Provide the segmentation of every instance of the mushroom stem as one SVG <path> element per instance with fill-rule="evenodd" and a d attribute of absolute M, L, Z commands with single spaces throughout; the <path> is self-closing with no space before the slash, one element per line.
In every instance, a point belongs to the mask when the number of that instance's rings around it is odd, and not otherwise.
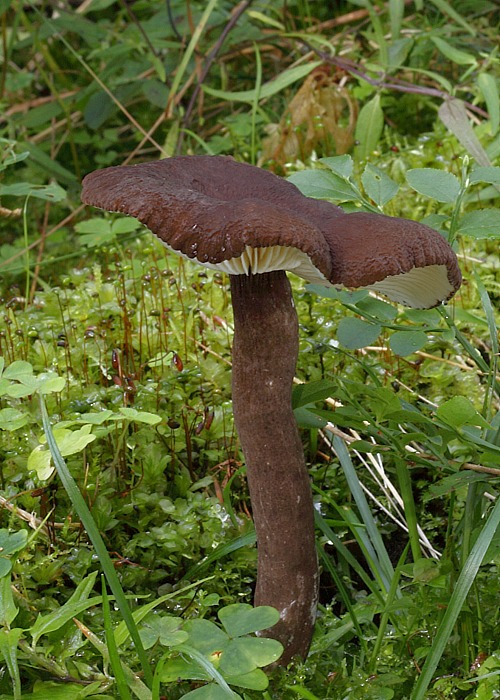
<path fill-rule="evenodd" d="M 291 404 L 292 385 L 298 353 L 298 322 L 289 282 L 283 270 L 261 274 L 230 276 L 234 315 L 233 368 L 233 408 L 235 421 L 247 468 L 247 475 L 258 546 L 258 571 L 254 605 L 271 605 L 280 611 L 280 621 L 264 634 L 278 640 L 286 647 L 279 663 L 285 665 L 294 655 L 307 656 L 315 621 L 318 593 L 318 567 L 315 545 L 313 500 L 303 450 Z"/>

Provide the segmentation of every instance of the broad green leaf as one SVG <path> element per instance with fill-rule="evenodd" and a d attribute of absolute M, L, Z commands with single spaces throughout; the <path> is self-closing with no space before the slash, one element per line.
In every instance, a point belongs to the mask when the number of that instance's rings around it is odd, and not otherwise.
<path fill-rule="evenodd" d="M 248 689 L 264 691 L 269 685 L 269 680 L 265 672 L 258 668 L 256 668 L 248 673 L 240 675 L 225 675 L 226 680 L 232 685 Z"/>
<path fill-rule="evenodd" d="M 361 177 L 366 194 L 379 206 L 382 206 L 392 199 L 398 192 L 399 185 L 393 180 L 382 170 L 368 163 Z"/>
<path fill-rule="evenodd" d="M 19 381 L 24 381 L 26 377 L 33 376 L 33 368 L 31 364 L 25 361 L 17 360 L 10 364 L 6 367 L 3 373 L 3 378 Z"/>
<path fill-rule="evenodd" d="M 228 700 L 228 698 L 241 699 L 241 696 L 235 693 L 231 696 L 217 684 L 213 683 L 205 685 L 182 696 L 184 700 Z"/>
<path fill-rule="evenodd" d="M 14 408 L 5 408 L 0 410 L 0 430 L 14 431 L 26 425 L 29 420 L 29 416 L 25 411 L 24 413 Z"/>
<path fill-rule="evenodd" d="M 164 665 L 161 671 L 160 678 L 163 683 L 175 682 L 179 679 L 208 681 L 210 678 L 209 674 L 198 664 L 192 660 L 178 656 L 168 660 Z"/>
<path fill-rule="evenodd" d="M 350 155 L 344 155 L 340 156 L 320 158 L 320 162 L 326 166 L 335 173 L 345 179 L 350 178 L 353 172 L 354 166 L 354 161 Z"/>
<path fill-rule="evenodd" d="M 111 228 L 114 234 L 121 234 L 130 233 L 135 231 L 141 227 L 141 223 L 133 217 L 121 217 L 112 221 Z"/>
<path fill-rule="evenodd" d="M 64 377 L 52 376 L 45 377 L 39 377 L 40 384 L 38 389 L 40 393 L 46 394 L 53 393 L 57 393 L 61 392 L 64 388 L 66 384 L 66 380 Z"/>
<path fill-rule="evenodd" d="M 136 422 L 144 423 L 150 425 L 155 425 L 161 422 L 161 417 L 156 414 L 144 411 L 139 411 L 133 408 L 129 407 L 121 407 L 119 410 L 121 414 L 129 420 L 132 420 Z"/>
<path fill-rule="evenodd" d="M 169 96 L 169 89 L 164 83 L 157 79 L 153 78 L 144 82 L 142 86 L 142 91 L 147 100 L 153 105 L 161 109 L 165 109 L 167 105 Z M 160 68 L 161 63 L 155 63 L 155 67 Z"/>
<path fill-rule="evenodd" d="M 0 529 L 0 556 L 7 556 L 21 551 L 26 545 L 28 537 L 26 530 L 20 530 L 11 534 L 7 529 Z"/>
<path fill-rule="evenodd" d="M 239 91 L 232 92 L 214 89 L 205 85 L 201 86 L 204 91 L 213 96 L 223 100 L 245 102 L 252 104 L 258 95 L 259 100 L 268 98 L 280 92 L 295 82 L 302 80 L 306 77 L 317 67 L 323 63 L 320 61 L 314 61 L 307 64 L 288 69 L 280 73 L 278 77 L 262 85 L 257 94 L 255 89 L 244 91 Z"/>
<path fill-rule="evenodd" d="M 291 175 L 288 180 L 298 187 L 301 192 L 307 196 L 322 199 L 332 199 L 338 201 L 350 201 L 359 199 L 359 194 L 353 185 L 347 180 L 333 172 L 322 169 L 300 171 Z"/>
<path fill-rule="evenodd" d="M 394 353 L 401 356 L 406 356 L 416 352 L 426 345 L 428 341 L 427 334 L 423 331 L 397 331 L 389 338 L 389 346 Z"/>
<path fill-rule="evenodd" d="M 500 209 L 485 209 L 472 211 L 464 215 L 460 221 L 457 232 L 463 235 L 478 239 L 491 239 L 500 238 Z"/>
<path fill-rule="evenodd" d="M 16 694 L 17 698 L 21 698 L 19 691 L 21 686 L 19 669 L 17 660 L 18 652 L 18 647 L 19 641 L 24 631 L 18 627 L 10 630 L 4 629 L 0 630 L 0 655 L 4 660 L 14 685 L 18 690 Z"/>
<path fill-rule="evenodd" d="M 491 427 L 474 407 L 470 400 L 462 396 L 456 396 L 451 399 L 443 403 L 436 411 L 436 416 L 444 422 L 456 428 L 466 425 L 474 425 L 489 428 Z"/>
<path fill-rule="evenodd" d="M 107 219 L 95 217 L 78 223 L 75 226 L 75 230 L 80 234 L 99 234 L 103 235 L 111 233 L 111 221 Z"/>
<path fill-rule="evenodd" d="M 363 107 L 359 113 L 355 133 L 355 138 L 358 144 L 355 148 L 357 155 L 360 160 L 364 160 L 368 158 L 372 152 L 376 149 L 383 131 L 384 123 L 384 117 L 381 105 L 380 95 L 377 94 L 367 103 Z"/>
<path fill-rule="evenodd" d="M 408 36 L 394 41 L 388 46 L 388 66 L 390 70 L 393 70 L 400 67 L 406 60 L 414 45 L 414 40 Z M 402 8 L 404 7 L 403 3 L 400 3 Z"/>
<path fill-rule="evenodd" d="M 390 322 L 394 320 L 398 314 L 398 309 L 394 305 L 371 296 L 365 296 L 356 303 L 356 308 L 359 309 L 360 313 L 363 312 L 383 322 Z"/>
<path fill-rule="evenodd" d="M 66 193 L 64 189 L 55 183 L 47 185 L 39 185 L 22 182 L 9 185 L 0 185 L 0 196 L 14 196 L 25 197 L 29 196 L 44 200 L 56 202 L 63 201 L 66 197 Z"/>
<path fill-rule="evenodd" d="M 490 135 L 495 137 L 500 125 L 500 97 L 497 82 L 494 76 L 488 73 L 481 72 L 478 77 L 478 84 L 486 103 L 487 109 L 490 119 L 491 128 L 490 129 Z"/>
<path fill-rule="evenodd" d="M 294 415 L 297 423 L 301 428 L 314 429 L 321 429 L 325 427 L 331 418 L 330 414 L 328 419 L 320 416 L 316 410 L 312 410 L 305 407 L 300 407 L 295 409 L 294 410 Z"/>
<path fill-rule="evenodd" d="M 222 649 L 228 642 L 228 635 L 220 629 L 216 624 L 208 620 L 202 619 L 188 620 L 182 628 L 189 634 L 189 645 L 193 647 L 204 655 L 208 656 Z"/>
<path fill-rule="evenodd" d="M 0 557 L 0 579 L 6 578 L 12 569 L 12 563 L 9 558 L 4 557 Z"/>
<path fill-rule="evenodd" d="M 324 400 L 332 395 L 335 391 L 337 385 L 329 380 L 323 379 L 318 381 L 309 382 L 295 386 L 293 390 L 292 399 L 293 408 L 296 409 L 309 404 Z"/>
<path fill-rule="evenodd" d="M 65 429 L 55 428 L 53 433 L 62 456 L 68 456 L 82 451 L 85 447 L 96 439 L 96 436 L 91 434 L 92 427 L 87 424 L 75 431 Z"/>
<path fill-rule="evenodd" d="M 373 344 L 377 339 L 381 331 L 381 325 L 377 324 L 369 323 L 363 320 L 353 317 L 346 317 L 341 320 L 338 326 L 337 333 L 337 340 L 346 348 L 353 350 L 359 349 Z"/>
<path fill-rule="evenodd" d="M 459 195 L 461 187 L 460 182 L 456 176 L 451 173 L 445 171 L 432 168 L 415 168 L 407 171 L 406 176 L 408 182 L 413 189 L 427 197 L 446 203 L 454 203 Z"/>
<path fill-rule="evenodd" d="M 183 619 L 172 616 L 157 616 L 153 615 L 146 620 L 140 630 L 140 634 L 145 649 L 151 648 L 157 641 L 163 646 L 173 646 L 186 642 L 189 636 L 187 632 L 181 629 Z"/>
<path fill-rule="evenodd" d="M 113 700 L 117 697 L 99 693 L 99 689 L 102 688 L 102 681 L 96 681 L 84 686 L 74 683 L 69 683 L 36 681 L 32 693 L 22 693 L 22 700 L 84 700 L 84 698 L 96 696 L 100 700 Z M 15 700 L 10 696 L 0 695 L 0 700 Z"/>
<path fill-rule="evenodd" d="M 440 118 L 445 125 L 456 137 L 469 154 L 481 165 L 486 167 L 492 165 L 488 156 L 482 145 L 476 135 L 471 125 L 464 102 L 456 98 L 452 98 L 444 101 L 440 107 L 438 113 Z"/>
<path fill-rule="evenodd" d="M 248 604 L 234 604 L 223 607 L 219 612 L 218 616 L 223 625 L 225 630 L 230 637 L 238 637 L 269 628 L 276 624 L 279 620 L 279 613 L 275 608 L 268 606 L 264 606 L 254 607 Z"/>
<path fill-rule="evenodd" d="M 440 52 L 447 58 L 458 65 L 477 65 L 477 60 L 474 55 L 456 48 L 448 42 L 438 37 L 431 36 L 431 39 Z"/>
<path fill-rule="evenodd" d="M 10 627 L 18 613 L 18 609 L 14 601 L 12 587 L 11 575 L 9 575 L 9 571 L 2 571 L 5 562 L 10 565 L 9 561 L 5 559 L 4 562 L 0 561 L 0 625 L 3 626 Z"/>
<path fill-rule="evenodd" d="M 276 661 L 280 657 L 283 652 L 283 647 L 281 643 L 276 640 L 262 637 L 240 637 L 231 640 L 221 655 L 219 668 L 230 684 L 232 675 L 242 675 L 250 672 L 256 668 L 266 666 Z"/>
<path fill-rule="evenodd" d="M 369 296 L 369 292 L 365 289 L 361 289 L 353 291 L 345 289 L 340 289 L 333 287 L 326 287 L 321 285 L 307 284 L 306 289 L 320 297 L 329 298 L 347 305 L 358 304 L 361 300 L 366 298 Z"/>
<path fill-rule="evenodd" d="M 85 122 L 88 127 L 95 130 L 101 126 L 117 111 L 117 107 L 107 92 L 103 90 L 99 90 L 90 97 L 84 109 L 83 113 Z"/>
<path fill-rule="evenodd" d="M 28 471 L 36 471 L 38 478 L 42 481 L 49 479 L 52 475 L 54 471 L 50 450 L 44 445 L 39 445 L 34 448 L 28 457 L 27 464 Z"/>
<path fill-rule="evenodd" d="M 472 185 L 479 182 L 483 182 L 496 185 L 500 185 L 500 167 L 496 166 L 489 167 L 477 167 L 470 173 L 469 180 Z"/>
<path fill-rule="evenodd" d="M 57 630 L 64 626 L 68 622 L 85 610 L 93 606 L 101 604 L 103 598 L 100 596 L 74 603 L 67 602 L 66 604 L 54 611 L 46 615 L 39 614 L 34 624 L 29 630 L 33 639 L 33 645 L 36 645 L 41 636 Z"/>

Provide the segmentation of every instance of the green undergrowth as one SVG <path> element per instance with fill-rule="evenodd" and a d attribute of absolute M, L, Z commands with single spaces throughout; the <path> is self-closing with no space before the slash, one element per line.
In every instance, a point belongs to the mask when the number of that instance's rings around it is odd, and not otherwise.
<path fill-rule="evenodd" d="M 492 2 L 417 2 L 315 3 L 119 2 L 96 0 L 77 9 L 42 3 L 0 3 L 2 28 L 0 156 L 0 698 L 127 698 L 272 699 L 491 700 L 499 695 L 500 659 L 498 588 L 500 441 L 498 347 L 500 283 L 498 262 L 500 178 L 498 12 Z M 399 308 L 366 293 L 324 289 L 291 278 L 300 324 L 300 353 L 292 399 L 312 477 L 321 575 L 320 608 L 310 656 L 286 669 L 261 670 L 280 656 L 279 647 L 254 634 L 274 623 L 275 610 L 251 608 L 256 562 L 255 539 L 242 459 L 231 411 L 232 316 L 227 278 L 170 255 L 134 220 L 79 208 L 81 175 L 97 167 L 179 154 L 228 154 L 284 173 L 308 196 L 325 198 L 350 210 L 362 209 L 420 220 L 437 229 L 455 247 L 464 276 L 463 288 L 447 306 L 425 311 Z M 327 84 L 322 94 L 348 94 L 357 119 L 343 151 L 325 135 L 309 79 L 320 65 Z M 314 128 L 321 135 L 311 147 L 306 123 L 293 126 L 292 98 L 300 91 L 302 107 L 315 105 Z M 271 134 L 280 134 L 280 148 L 265 145 Z M 338 126 L 348 127 L 343 111 Z"/>

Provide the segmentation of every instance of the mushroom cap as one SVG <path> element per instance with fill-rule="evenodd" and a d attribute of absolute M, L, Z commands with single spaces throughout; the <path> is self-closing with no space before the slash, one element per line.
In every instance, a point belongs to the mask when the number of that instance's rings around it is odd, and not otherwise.
<path fill-rule="evenodd" d="M 282 269 L 289 270 L 311 282 L 348 287 L 367 287 L 409 306 L 431 307 L 451 297 L 460 286 L 461 278 L 455 254 L 442 236 L 432 229 L 417 222 L 368 213 L 346 213 L 331 203 L 306 197 L 291 183 L 267 171 L 220 156 L 182 156 L 138 165 L 111 167 L 92 172 L 83 181 L 82 202 L 111 211 L 118 211 L 134 216 L 147 226 L 167 247 L 200 264 L 232 274 L 256 274 Z"/>

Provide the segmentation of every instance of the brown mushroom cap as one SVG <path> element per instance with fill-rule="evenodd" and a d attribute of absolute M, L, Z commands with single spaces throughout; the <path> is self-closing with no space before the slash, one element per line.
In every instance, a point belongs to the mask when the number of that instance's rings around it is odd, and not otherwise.
<path fill-rule="evenodd" d="M 367 213 L 347 214 L 331 203 L 306 197 L 291 183 L 267 171 L 220 156 L 185 156 L 132 166 L 112 167 L 93 172 L 84 179 L 82 201 L 104 209 L 126 213 L 139 219 L 169 248 L 206 266 L 233 274 L 256 274 L 282 269 L 290 270 L 309 281 L 347 287 L 368 287 L 398 302 L 415 307 L 430 307 L 450 298 L 460 286 L 461 277 L 455 255 L 443 237 L 432 229 L 416 222 Z"/>

